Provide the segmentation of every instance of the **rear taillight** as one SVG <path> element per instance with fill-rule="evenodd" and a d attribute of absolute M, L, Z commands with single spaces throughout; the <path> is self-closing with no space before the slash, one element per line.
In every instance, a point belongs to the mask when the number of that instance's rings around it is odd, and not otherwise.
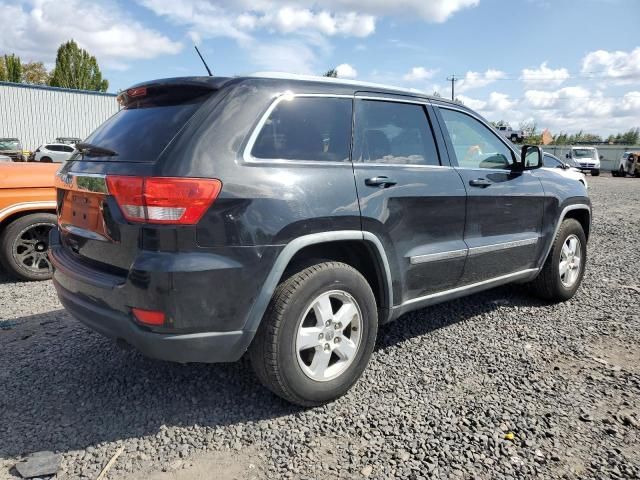
<path fill-rule="evenodd" d="M 143 223 L 192 225 L 197 223 L 219 195 L 222 185 L 221 181 L 215 179 L 158 177 L 107 176 L 106 180 L 110 194 L 113 195 L 127 221 Z"/>

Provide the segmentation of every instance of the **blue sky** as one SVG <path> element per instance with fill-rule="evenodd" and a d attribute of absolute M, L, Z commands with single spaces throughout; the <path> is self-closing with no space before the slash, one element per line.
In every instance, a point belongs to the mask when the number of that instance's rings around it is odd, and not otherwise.
<path fill-rule="evenodd" d="M 456 85 L 458 98 L 492 120 L 506 120 L 516 127 L 522 121 L 534 120 L 540 129 L 574 132 L 581 129 L 606 134 L 640 126 L 640 0 L 325 0 L 321 2 L 310 0 L 142 0 L 128 1 L 36 0 L 0 0 L 0 18 L 12 20 L 13 28 L 0 31 L 0 53 L 16 52 L 25 60 L 43 61 L 51 66 L 58 45 L 71 37 L 97 57 L 113 92 L 144 80 L 161 77 L 204 74 L 204 70 L 192 47 L 197 43 L 216 75 L 234 75 L 266 70 L 318 74 L 338 65 L 340 76 L 415 88 L 430 93 L 436 91 L 447 97 L 451 94 L 446 78 L 455 73 L 460 79 Z"/>

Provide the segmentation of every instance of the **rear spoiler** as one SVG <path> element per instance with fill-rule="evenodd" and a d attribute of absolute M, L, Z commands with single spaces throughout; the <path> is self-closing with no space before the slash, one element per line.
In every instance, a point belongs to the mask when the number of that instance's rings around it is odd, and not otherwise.
<path fill-rule="evenodd" d="M 150 106 L 147 104 L 177 104 L 187 102 L 193 99 L 220 89 L 226 83 L 232 79 L 227 77 L 181 77 L 177 78 L 172 78 L 156 80 L 149 82 L 140 83 L 120 92 L 117 97 L 118 103 L 125 108 L 133 108 L 141 106 Z"/>

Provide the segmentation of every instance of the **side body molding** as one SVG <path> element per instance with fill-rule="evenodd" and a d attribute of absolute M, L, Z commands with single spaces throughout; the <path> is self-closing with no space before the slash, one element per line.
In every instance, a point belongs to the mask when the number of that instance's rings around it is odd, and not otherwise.
<path fill-rule="evenodd" d="M 393 295 L 391 275 L 388 260 L 381 242 L 373 233 L 356 230 L 346 230 L 317 233 L 299 237 L 287 244 L 277 258 L 249 314 L 244 330 L 253 333 L 257 330 L 280 279 L 289 263 L 298 251 L 311 245 L 330 242 L 350 240 L 356 240 L 368 242 L 374 246 L 382 263 L 384 278 L 386 283 L 384 287 L 388 300 L 389 309 L 393 306 Z M 380 323 L 384 323 L 389 319 L 380 319 Z"/>

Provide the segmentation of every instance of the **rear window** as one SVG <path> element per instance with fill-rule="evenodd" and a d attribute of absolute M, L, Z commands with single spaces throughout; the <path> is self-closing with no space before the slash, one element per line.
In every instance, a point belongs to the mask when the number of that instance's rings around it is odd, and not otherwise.
<path fill-rule="evenodd" d="M 316 97 L 295 97 L 291 99 L 284 99 L 279 102 L 263 126 L 251 151 L 253 157 L 261 159 L 277 159 L 311 161 L 327 161 L 348 162 L 351 138 L 352 108 L 352 100 L 348 98 Z"/>
<path fill-rule="evenodd" d="M 149 89 L 143 97 L 125 100 L 125 106 L 97 129 L 83 142 L 117 152 L 115 156 L 106 156 L 88 151 L 77 156 L 84 160 L 140 162 L 155 162 L 166 147 L 197 110 L 212 94 L 212 90 L 189 87 L 182 87 L 173 91 L 166 89 Z"/>

